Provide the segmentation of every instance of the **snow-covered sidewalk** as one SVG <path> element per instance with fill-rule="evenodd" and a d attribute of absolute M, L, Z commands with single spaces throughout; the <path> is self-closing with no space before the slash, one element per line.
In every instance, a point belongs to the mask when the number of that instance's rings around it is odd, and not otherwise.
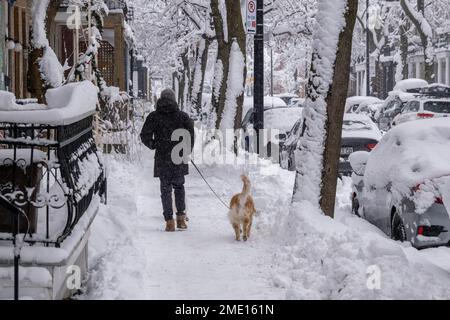
<path fill-rule="evenodd" d="M 253 182 L 253 193 L 258 210 L 252 237 L 247 243 L 234 241 L 233 231 L 227 219 L 227 210 L 213 195 L 192 167 L 187 180 L 188 213 L 190 217 L 189 231 L 165 234 L 159 195 L 159 181 L 152 177 L 153 154 L 145 150 L 141 162 L 122 161 L 109 157 L 109 204 L 102 207 L 93 227 L 90 245 L 90 278 L 85 298 L 98 299 L 304 299 L 437 298 L 450 298 L 450 248 L 441 248 L 418 251 L 409 245 L 391 241 L 375 227 L 351 214 L 349 196 L 351 190 L 350 181 L 345 179 L 339 186 L 337 218 L 332 220 L 313 211 L 289 213 L 294 178 L 293 174 L 267 162 L 262 162 L 260 166 L 246 169 L 227 166 L 201 167 L 209 181 L 226 202 L 242 188 L 239 176 L 245 169 Z M 371 290 L 366 283 L 374 267 L 381 271 L 380 289 Z"/>
<path fill-rule="evenodd" d="M 246 243 L 237 243 L 234 239 L 234 233 L 227 219 L 227 209 L 216 199 L 195 170 L 191 167 L 191 175 L 187 177 L 186 187 L 188 200 L 189 230 L 172 233 L 165 233 L 160 201 L 159 180 L 153 178 L 153 154 L 145 151 L 142 163 L 122 162 L 109 158 L 109 206 L 103 206 L 93 228 L 90 249 L 91 276 L 88 297 L 98 299 L 266 299 L 283 299 L 285 290 L 273 287 L 273 254 L 276 249 L 271 237 L 267 236 L 268 228 L 264 230 L 264 220 L 259 221 L 253 233 L 253 238 Z M 292 174 L 285 172 L 280 179 L 277 172 L 266 172 L 267 175 L 250 173 L 262 187 L 274 188 L 274 190 L 262 190 L 256 186 L 254 193 L 257 201 L 269 210 L 275 206 L 286 208 L 290 198 L 293 180 Z M 234 172 L 221 170 L 212 174 L 212 169 L 206 171 L 210 182 L 227 203 L 231 195 L 241 190 L 240 171 Z M 266 199 L 268 191 L 272 193 L 271 199 Z"/>

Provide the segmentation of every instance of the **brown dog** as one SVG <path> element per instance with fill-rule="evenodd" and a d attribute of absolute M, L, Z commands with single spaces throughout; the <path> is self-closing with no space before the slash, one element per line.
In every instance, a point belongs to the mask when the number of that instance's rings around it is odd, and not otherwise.
<path fill-rule="evenodd" d="M 229 219 L 234 229 L 237 241 L 240 241 L 241 235 L 241 231 L 243 234 L 243 240 L 247 241 L 250 236 L 251 227 L 252 225 L 253 217 L 256 212 L 253 199 L 251 195 L 251 186 L 250 181 L 248 177 L 242 174 L 241 178 L 243 182 L 243 189 L 240 194 L 236 194 L 232 199 L 230 203 Z"/>

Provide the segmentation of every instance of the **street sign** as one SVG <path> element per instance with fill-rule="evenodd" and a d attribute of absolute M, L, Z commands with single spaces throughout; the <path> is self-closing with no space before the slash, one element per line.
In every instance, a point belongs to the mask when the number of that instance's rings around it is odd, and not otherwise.
<path fill-rule="evenodd" d="M 256 14 L 257 10 L 256 9 L 256 0 L 246 0 L 246 32 L 249 34 L 255 34 L 257 25 L 256 20 L 257 15 Z"/>

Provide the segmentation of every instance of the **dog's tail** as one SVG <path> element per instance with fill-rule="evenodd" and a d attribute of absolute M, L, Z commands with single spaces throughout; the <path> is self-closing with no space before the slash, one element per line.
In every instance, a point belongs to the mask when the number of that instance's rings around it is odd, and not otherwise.
<path fill-rule="evenodd" d="M 251 190 L 251 185 L 249 177 L 245 175 L 241 175 L 241 178 L 243 182 L 243 187 L 242 194 L 247 195 L 249 195 Z"/>

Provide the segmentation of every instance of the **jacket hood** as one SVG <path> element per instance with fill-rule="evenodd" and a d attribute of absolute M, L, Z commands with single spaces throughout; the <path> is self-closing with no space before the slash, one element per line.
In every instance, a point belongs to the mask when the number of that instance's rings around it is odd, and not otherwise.
<path fill-rule="evenodd" d="M 179 109 L 178 104 L 174 101 L 164 98 L 160 98 L 157 102 L 156 109 L 158 112 L 165 113 L 173 113 L 179 111 Z"/>

